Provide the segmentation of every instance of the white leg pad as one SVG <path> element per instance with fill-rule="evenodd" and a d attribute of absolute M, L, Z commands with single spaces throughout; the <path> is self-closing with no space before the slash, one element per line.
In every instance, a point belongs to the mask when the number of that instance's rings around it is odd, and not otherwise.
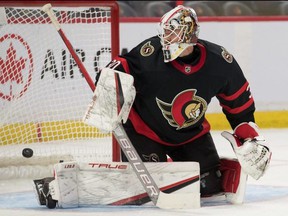
<path fill-rule="evenodd" d="M 58 206 L 64 208 L 82 207 L 100 205 L 153 205 L 140 182 L 136 177 L 134 172 L 130 164 L 122 162 L 88 163 L 67 162 L 55 164 L 55 179 L 49 186 L 51 193 L 53 199 L 58 201 Z M 186 193 L 189 198 L 189 202 L 186 202 L 184 207 L 180 202 L 176 207 L 183 208 L 196 208 L 200 207 L 200 178 L 199 163 L 195 162 L 175 162 L 171 163 L 163 162 L 158 163 L 145 163 L 145 165 L 158 186 L 164 193 L 159 196 L 157 205 L 161 206 L 163 200 L 167 205 L 167 200 L 169 195 L 174 207 L 177 200 L 178 194 L 182 201 Z"/>

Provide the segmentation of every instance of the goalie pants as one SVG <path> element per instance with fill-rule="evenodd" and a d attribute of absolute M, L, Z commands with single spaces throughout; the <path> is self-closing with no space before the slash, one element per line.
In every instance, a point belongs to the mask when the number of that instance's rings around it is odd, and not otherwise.
<path fill-rule="evenodd" d="M 143 162 L 167 162 L 167 155 L 174 161 L 190 161 L 199 162 L 201 179 L 200 184 L 200 188 L 201 196 L 208 196 L 222 191 L 221 180 L 221 174 L 219 170 L 220 164 L 220 160 L 212 138 L 210 132 L 189 143 L 183 145 L 177 146 L 167 146 L 156 142 L 136 132 L 133 127 L 125 128 L 127 134 L 134 146 L 137 151 Z M 129 162 L 125 156 L 122 151 L 122 162 Z"/>

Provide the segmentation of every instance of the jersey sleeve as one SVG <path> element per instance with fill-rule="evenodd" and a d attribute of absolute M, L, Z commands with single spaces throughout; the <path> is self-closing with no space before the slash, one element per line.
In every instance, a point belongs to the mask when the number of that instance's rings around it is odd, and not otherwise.
<path fill-rule="evenodd" d="M 225 73 L 225 78 L 226 82 L 223 88 L 216 97 L 217 97 L 220 103 L 222 110 L 230 124 L 233 130 L 238 124 L 244 122 L 248 122 L 250 121 L 255 122 L 254 115 L 255 109 L 255 105 L 253 97 L 250 90 L 250 86 L 242 71 L 240 67 L 235 59 L 233 60 L 226 69 L 227 73 Z"/>

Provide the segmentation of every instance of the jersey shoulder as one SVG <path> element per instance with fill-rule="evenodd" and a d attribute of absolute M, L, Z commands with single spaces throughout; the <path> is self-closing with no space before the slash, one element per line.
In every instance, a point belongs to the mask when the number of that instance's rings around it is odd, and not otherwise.
<path fill-rule="evenodd" d="M 160 38 L 157 36 L 153 36 L 151 37 L 146 39 L 139 43 L 138 46 L 135 47 L 137 47 L 141 46 L 146 43 L 150 41 L 153 45 L 158 46 L 162 45 L 160 43 Z"/>
<path fill-rule="evenodd" d="M 146 57 L 152 54 L 156 51 L 162 50 L 162 49 L 159 37 L 157 36 L 153 36 L 144 40 L 134 47 L 131 51 L 131 53 L 137 54 L 138 52 L 138 55 Z"/>
<path fill-rule="evenodd" d="M 235 60 L 232 54 L 223 46 L 206 40 L 200 39 L 198 39 L 198 43 L 203 44 L 206 49 L 206 51 L 210 54 L 214 56 L 214 58 L 224 59 L 227 63 L 231 63 L 235 61 Z"/>
<path fill-rule="evenodd" d="M 141 68 L 149 67 L 154 64 L 156 64 L 155 62 L 160 61 L 162 60 L 158 58 L 163 58 L 162 49 L 162 48 L 159 37 L 158 36 L 154 36 L 144 40 L 137 45 L 127 53 L 121 56 L 122 57 L 126 59 L 131 67 L 134 66 L 136 69 L 136 67 Z"/>

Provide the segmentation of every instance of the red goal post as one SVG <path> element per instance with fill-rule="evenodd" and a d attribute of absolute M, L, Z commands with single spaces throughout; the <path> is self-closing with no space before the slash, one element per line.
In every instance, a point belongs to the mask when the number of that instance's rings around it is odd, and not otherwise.
<path fill-rule="evenodd" d="M 11 167 L 24 167 L 25 171 L 18 171 L 20 176 L 27 172 L 27 166 L 47 166 L 62 160 L 84 160 L 120 161 L 120 149 L 111 133 L 107 134 L 102 132 L 97 129 L 83 124 L 82 119 L 91 98 L 92 92 L 82 75 L 73 59 L 45 13 L 41 9 L 48 1 L 12 1 L 0 2 L 0 161 L 0 173 L 2 177 L 9 178 L 6 172 Z M 119 8 L 116 1 L 50 1 L 57 18 L 79 57 L 93 80 L 98 72 L 115 56 L 119 55 Z M 22 150 L 27 147 L 33 149 L 33 156 L 29 158 L 23 157 Z"/>

